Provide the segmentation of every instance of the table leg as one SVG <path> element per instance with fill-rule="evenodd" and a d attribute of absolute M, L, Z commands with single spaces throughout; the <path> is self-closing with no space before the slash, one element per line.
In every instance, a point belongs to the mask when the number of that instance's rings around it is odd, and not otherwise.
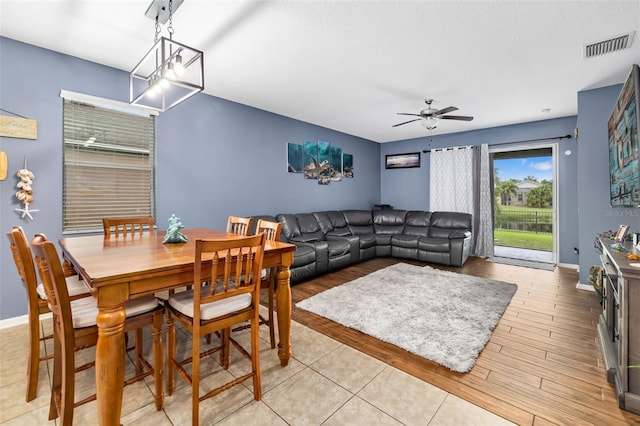
<path fill-rule="evenodd" d="M 101 306 L 97 316 L 98 336 L 95 367 L 96 373 L 96 387 L 99 424 L 103 426 L 119 425 L 120 421 L 123 395 L 124 379 L 124 329 L 125 311 L 122 303 L 118 306 L 106 308 Z"/>
<path fill-rule="evenodd" d="M 290 271 L 288 266 L 277 265 L 277 288 L 276 292 L 277 308 L 277 318 L 280 342 L 278 344 L 278 354 L 282 366 L 287 366 L 291 355 L 290 331 L 291 321 L 291 306 Z"/>

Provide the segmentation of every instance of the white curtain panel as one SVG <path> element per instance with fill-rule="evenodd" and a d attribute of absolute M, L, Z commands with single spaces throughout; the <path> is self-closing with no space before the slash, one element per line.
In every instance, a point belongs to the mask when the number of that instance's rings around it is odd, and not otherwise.
<path fill-rule="evenodd" d="M 473 153 L 471 147 L 458 147 L 453 149 L 437 150 L 432 150 L 430 157 L 430 211 L 446 211 L 461 212 L 473 214 Z"/>
<path fill-rule="evenodd" d="M 478 229 L 474 230 L 476 237 L 475 254 L 478 256 L 488 257 L 493 255 L 493 212 L 493 205 L 491 197 L 491 172 L 488 147 L 488 144 L 482 144 L 480 154 L 480 174 L 479 178 L 480 182 L 479 189 L 479 208 L 476 210 L 479 220 L 475 222 L 478 223 Z"/>

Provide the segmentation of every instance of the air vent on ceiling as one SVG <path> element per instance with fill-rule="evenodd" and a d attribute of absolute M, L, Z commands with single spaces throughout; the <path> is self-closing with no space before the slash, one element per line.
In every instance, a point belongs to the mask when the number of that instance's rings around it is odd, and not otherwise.
<path fill-rule="evenodd" d="M 625 49 L 630 47 L 632 43 L 635 31 L 605 40 L 588 44 L 584 46 L 584 57 L 589 58 L 606 54 Z"/>

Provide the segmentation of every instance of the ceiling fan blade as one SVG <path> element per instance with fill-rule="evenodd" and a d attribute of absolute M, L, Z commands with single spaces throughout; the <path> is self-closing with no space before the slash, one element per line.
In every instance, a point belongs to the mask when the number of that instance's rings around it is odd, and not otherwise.
<path fill-rule="evenodd" d="M 393 125 L 391 126 L 394 127 L 400 126 L 402 125 L 416 121 L 418 121 L 422 119 L 420 118 L 416 119 L 415 119 L 400 123 Z"/>
<path fill-rule="evenodd" d="M 397 115 L 407 115 L 414 116 L 423 117 L 420 114 L 408 113 L 397 113 Z"/>
<path fill-rule="evenodd" d="M 445 108 L 444 108 L 434 112 L 433 115 L 439 115 L 444 114 L 458 110 L 458 108 L 456 107 L 450 106 Z"/>
<path fill-rule="evenodd" d="M 463 121 L 472 121 L 474 117 L 470 116 L 459 116 L 451 115 L 447 115 L 445 116 L 438 116 L 439 119 L 462 120 Z"/>

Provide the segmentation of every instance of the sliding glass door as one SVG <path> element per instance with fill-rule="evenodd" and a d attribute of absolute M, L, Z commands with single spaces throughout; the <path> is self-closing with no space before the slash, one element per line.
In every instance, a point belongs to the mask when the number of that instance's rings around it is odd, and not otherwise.
<path fill-rule="evenodd" d="M 557 251 L 556 226 L 556 177 L 555 144 L 545 146 L 497 149 L 491 151 L 491 161 L 493 170 L 494 208 L 494 256 L 536 261 L 555 264 Z"/>

